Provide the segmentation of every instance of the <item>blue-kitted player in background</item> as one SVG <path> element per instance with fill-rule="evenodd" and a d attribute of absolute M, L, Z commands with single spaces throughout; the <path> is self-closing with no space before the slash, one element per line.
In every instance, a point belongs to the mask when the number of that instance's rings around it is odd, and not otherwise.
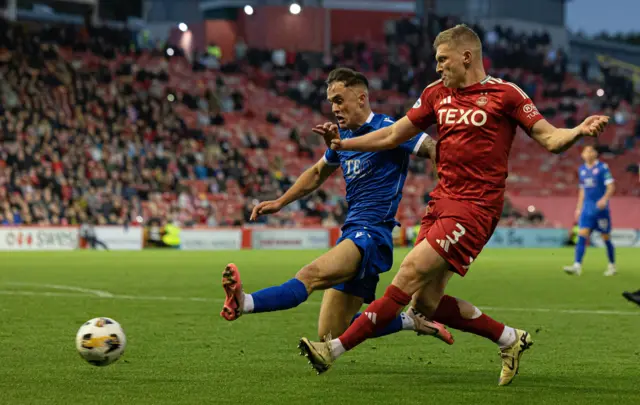
<path fill-rule="evenodd" d="M 576 212 L 576 218 L 578 218 L 579 232 L 578 239 L 575 249 L 575 261 L 573 265 L 564 267 L 565 272 L 569 274 L 578 275 L 582 274 L 582 261 L 585 253 L 587 241 L 594 229 L 599 232 L 606 247 L 609 264 L 604 276 L 611 276 L 616 274 L 614 246 L 611 241 L 611 218 L 609 202 L 615 190 L 614 180 L 607 164 L 598 160 L 598 153 L 594 147 L 590 145 L 583 148 L 582 155 L 584 162 L 579 169 L 580 192 Z"/>

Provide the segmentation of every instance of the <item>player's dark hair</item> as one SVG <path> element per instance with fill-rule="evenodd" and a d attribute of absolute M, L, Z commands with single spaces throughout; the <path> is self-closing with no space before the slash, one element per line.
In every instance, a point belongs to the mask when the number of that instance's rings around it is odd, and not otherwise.
<path fill-rule="evenodd" d="M 329 85 L 335 82 L 342 82 L 347 87 L 359 85 L 364 85 L 368 90 L 369 86 L 368 79 L 361 73 L 351 69 L 347 68 L 337 68 L 330 72 L 325 84 Z"/>

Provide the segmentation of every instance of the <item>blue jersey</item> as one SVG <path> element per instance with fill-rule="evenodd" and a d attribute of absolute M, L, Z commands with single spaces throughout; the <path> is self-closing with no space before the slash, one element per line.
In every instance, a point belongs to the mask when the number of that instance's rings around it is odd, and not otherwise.
<path fill-rule="evenodd" d="M 593 212 L 600 211 L 595 204 L 605 195 L 607 186 L 608 185 L 614 182 L 614 180 L 607 164 L 602 162 L 597 161 L 591 168 L 584 164 L 580 166 L 579 173 L 580 188 L 584 190 L 584 200 L 582 210 L 584 212 Z M 609 209 L 608 204 L 605 210 Z"/>
<path fill-rule="evenodd" d="M 348 205 L 348 211 L 345 225 L 357 224 L 366 225 L 389 224 L 398 224 L 395 217 L 402 195 L 402 191 L 407 175 L 410 155 L 416 153 L 427 135 L 422 133 L 394 149 L 378 152 L 335 151 L 328 149 L 324 156 L 325 162 L 330 165 L 341 165 L 346 185 L 346 198 Z M 394 121 L 386 115 L 371 113 L 365 124 L 355 131 L 344 129 L 339 130 L 341 140 L 364 135 L 375 130 L 392 125 Z"/>

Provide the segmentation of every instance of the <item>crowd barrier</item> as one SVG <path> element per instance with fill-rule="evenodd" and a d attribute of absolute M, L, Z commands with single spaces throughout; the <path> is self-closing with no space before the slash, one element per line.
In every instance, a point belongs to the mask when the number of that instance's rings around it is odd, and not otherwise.
<path fill-rule="evenodd" d="M 640 247 L 640 230 L 628 229 L 613 229 L 611 233 L 611 238 L 613 245 L 619 247 Z M 604 247 L 605 245 L 601 238 L 595 232 L 591 237 L 591 245 L 598 247 Z"/>
<path fill-rule="evenodd" d="M 567 231 L 563 229 L 541 228 L 497 228 L 486 246 L 488 248 L 551 248 L 564 246 L 568 240 L 569 236 Z"/>
<path fill-rule="evenodd" d="M 326 249 L 335 245 L 340 235 L 340 229 L 336 227 L 324 228 L 193 228 L 181 229 L 179 250 L 225 250 L 258 249 L 285 250 L 292 249 Z M 65 251 L 90 248 L 89 243 L 80 236 L 80 227 L 1 227 L 0 232 L 0 251 Z M 498 227 L 487 245 L 487 248 L 549 248 L 565 246 L 568 240 L 567 230 L 559 229 L 529 228 L 502 228 Z M 147 232 L 141 227 L 100 226 L 95 228 L 96 238 L 111 250 L 143 250 L 147 244 L 145 240 Z M 640 230 L 630 229 L 613 229 L 612 238 L 615 245 L 621 247 L 640 247 Z M 397 228 L 394 232 L 394 241 L 397 246 L 411 245 L 412 235 L 407 235 L 407 228 Z M 594 233 L 591 239 L 592 246 L 602 247 L 603 243 L 598 234 Z"/>

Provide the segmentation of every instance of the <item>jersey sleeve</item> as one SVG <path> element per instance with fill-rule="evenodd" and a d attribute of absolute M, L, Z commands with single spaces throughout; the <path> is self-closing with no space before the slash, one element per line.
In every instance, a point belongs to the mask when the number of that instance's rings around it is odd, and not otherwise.
<path fill-rule="evenodd" d="M 417 155 L 422 143 L 430 136 L 425 133 L 421 133 L 400 145 L 401 149 L 413 155 Z"/>
<path fill-rule="evenodd" d="M 529 96 L 521 89 L 516 85 L 512 83 L 507 83 L 508 85 L 505 97 L 506 97 L 505 104 L 507 115 L 514 119 L 518 124 L 527 134 L 531 134 L 531 129 L 535 123 L 543 119 L 544 118 L 539 112 L 537 108 Z"/>
<path fill-rule="evenodd" d="M 432 125 L 436 123 L 436 115 L 431 102 L 431 96 L 437 82 L 424 89 L 420 97 L 406 115 L 413 125 L 425 131 Z"/>
<path fill-rule="evenodd" d="M 412 138 L 397 147 L 408 153 L 416 155 L 419 150 L 421 145 L 428 136 L 426 133 L 421 133 Z M 381 128 L 386 127 L 393 125 L 395 121 L 387 116 L 380 125 Z"/>
<path fill-rule="evenodd" d="M 614 183 L 614 179 L 610 171 L 609 166 L 605 163 L 603 163 L 601 168 L 602 172 L 602 176 L 604 184 L 607 185 Z"/>
<path fill-rule="evenodd" d="M 331 149 L 327 149 L 324 154 L 323 159 L 326 164 L 330 166 L 337 166 L 341 163 L 340 162 L 339 156 L 337 152 Z"/>

